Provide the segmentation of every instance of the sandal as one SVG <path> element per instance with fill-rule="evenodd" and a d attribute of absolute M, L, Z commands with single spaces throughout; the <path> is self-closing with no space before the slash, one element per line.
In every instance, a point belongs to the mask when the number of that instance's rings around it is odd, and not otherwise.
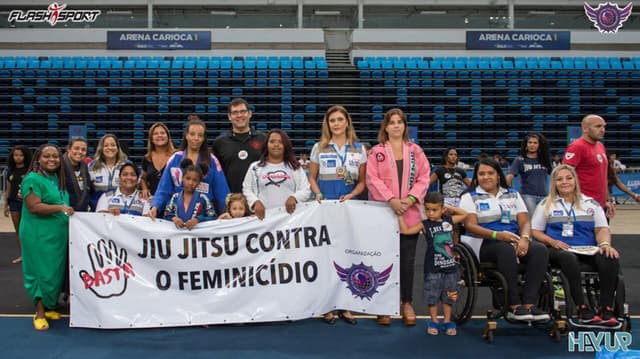
<path fill-rule="evenodd" d="M 401 313 L 403 321 L 406 326 L 412 326 L 416 325 L 417 318 L 414 310 L 412 306 L 411 302 L 404 302 L 401 306 Z"/>
<path fill-rule="evenodd" d="M 334 325 L 335 324 L 337 320 L 336 315 L 333 314 L 333 312 L 327 312 L 329 313 L 325 313 L 323 317 L 324 322 L 330 325 Z"/>
<path fill-rule="evenodd" d="M 457 330 L 456 323 L 454 322 L 444 322 L 443 324 L 445 332 L 446 335 L 451 336 L 456 336 L 457 334 Z"/>
<path fill-rule="evenodd" d="M 45 318 L 51 320 L 59 320 L 61 319 L 61 315 L 59 312 L 52 310 L 48 310 L 50 311 L 45 311 Z"/>
<path fill-rule="evenodd" d="M 35 314 L 33 318 L 33 322 L 34 328 L 38 331 L 45 331 L 49 329 L 49 326 L 47 321 L 46 318 L 37 318 Z"/>
<path fill-rule="evenodd" d="M 439 334 L 439 331 L 440 327 L 439 322 L 435 322 L 431 320 L 428 321 L 427 329 L 427 333 L 430 335 L 434 335 L 434 336 Z"/>
<path fill-rule="evenodd" d="M 342 311 L 339 315 L 343 320 L 352 325 L 356 325 L 357 323 L 357 319 L 353 317 L 353 316 L 350 312 L 346 311 Z M 349 313 L 349 316 L 346 316 L 345 313 Z"/>
<path fill-rule="evenodd" d="M 18 257 L 12 260 L 11 263 L 14 264 L 18 264 L 22 262 L 22 257 L 20 257 L 22 256 Z"/>

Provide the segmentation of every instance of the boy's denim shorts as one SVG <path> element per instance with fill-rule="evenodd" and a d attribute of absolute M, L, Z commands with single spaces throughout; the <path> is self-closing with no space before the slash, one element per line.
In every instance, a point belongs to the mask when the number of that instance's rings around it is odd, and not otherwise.
<path fill-rule="evenodd" d="M 441 302 L 445 304 L 453 305 L 457 299 L 457 287 L 459 278 L 459 274 L 457 271 L 452 273 L 428 273 L 425 275 L 423 295 L 424 293 L 424 302 L 429 305 L 435 305 Z"/>

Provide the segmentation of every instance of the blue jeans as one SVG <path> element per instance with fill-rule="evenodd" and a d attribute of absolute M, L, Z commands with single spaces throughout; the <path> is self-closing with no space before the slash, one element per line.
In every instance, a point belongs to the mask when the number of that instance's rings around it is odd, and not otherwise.
<path fill-rule="evenodd" d="M 540 196 L 525 194 L 521 195 L 525 203 L 530 218 L 532 217 L 535 210 L 537 206 L 546 196 Z"/>

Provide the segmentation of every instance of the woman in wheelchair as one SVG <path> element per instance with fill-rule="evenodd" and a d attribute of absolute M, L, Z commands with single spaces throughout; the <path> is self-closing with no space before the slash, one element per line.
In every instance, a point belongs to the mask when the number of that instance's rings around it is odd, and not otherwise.
<path fill-rule="evenodd" d="M 617 250 L 612 247 L 609 227 L 604 213 L 600 205 L 593 199 L 581 193 L 577 175 L 572 166 L 560 164 L 551 174 L 549 196 L 538 205 L 532 220 L 532 233 L 535 239 L 543 243 L 548 247 L 551 264 L 559 267 L 567 278 L 572 298 L 577 307 L 579 324 L 589 324 L 609 326 L 617 326 L 618 322 L 613 311 L 614 295 L 618 280 L 619 264 Z M 586 263 L 596 268 L 600 279 L 600 311 L 599 316 L 585 303 L 581 283 L 580 263 Z M 591 246 L 592 251 L 588 252 L 589 248 L 584 246 Z"/>
<path fill-rule="evenodd" d="M 518 192 L 509 188 L 499 164 L 490 157 L 478 161 L 475 168 L 470 191 L 462 196 L 460 205 L 468 214 L 464 222 L 465 229 L 472 235 L 483 239 L 479 252 L 480 262 L 495 262 L 498 270 L 506 278 L 509 309 L 506 315 L 508 319 L 518 321 L 549 321 L 549 314 L 536 307 L 539 297 L 539 290 L 544 279 L 548 261 L 548 253 L 543 245 L 530 239 L 530 221 L 525 203 Z M 520 297 L 518 289 L 518 262 L 525 263 L 525 279 Z"/>

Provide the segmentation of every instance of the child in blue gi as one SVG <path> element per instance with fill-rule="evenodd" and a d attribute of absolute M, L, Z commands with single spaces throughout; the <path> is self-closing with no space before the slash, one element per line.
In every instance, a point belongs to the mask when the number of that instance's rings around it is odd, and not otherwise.
<path fill-rule="evenodd" d="M 200 222 L 211 220 L 215 218 L 213 207 L 206 194 L 195 190 L 204 177 L 204 173 L 208 172 L 208 166 L 203 163 L 196 165 L 189 159 L 187 158 L 181 162 L 183 190 L 172 195 L 165 209 L 164 219 L 173 221 L 177 228 L 186 228 L 190 230 Z"/>

